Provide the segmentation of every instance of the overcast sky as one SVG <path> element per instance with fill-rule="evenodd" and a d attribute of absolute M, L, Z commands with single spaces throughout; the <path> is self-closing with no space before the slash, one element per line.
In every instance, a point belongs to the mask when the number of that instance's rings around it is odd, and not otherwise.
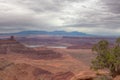
<path fill-rule="evenodd" d="M 50 31 L 59 30 L 72 31 L 76 31 L 88 33 L 92 34 L 111 35 L 120 35 L 120 0 L 0 0 L 0 33 L 4 33 L 24 31 L 27 30 L 45 30 Z"/>

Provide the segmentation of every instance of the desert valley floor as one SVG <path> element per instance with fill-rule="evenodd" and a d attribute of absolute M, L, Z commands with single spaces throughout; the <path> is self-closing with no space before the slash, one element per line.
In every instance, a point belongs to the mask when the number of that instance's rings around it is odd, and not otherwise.
<path fill-rule="evenodd" d="M 23 55 L 25 54 L 14 54 L 16 53 L 9 54 L 5 54 L 7 55 L 1 54 L 0 57 L 2 60 L 3 58 L 8 61 L 18 65 L 22 65 L 17 67 L 20 67 L 21 71 L 20 73 L 18 72 L 19 70 L 18 71 L 19 68 L 15 70 L 14 69 L 14 68 L 9 71 L 12 66 L 5 70 L 4 74 L 9 75 L 8 79 L 6 76 L 2 76 L 2 73 L 0 73 L 0 77 L 4 77 L 4 80 L 6 77 L 6 80 L 13 80 L 14 77 L 12 76 L 16 76 L 16 79 L 18 80 L 29 80 L 27 79 L 31 80 L 35 80 L 36 76 L 34 76 L 34 75 L 30 77 L 30 75 L 33 75 L 28 72 L 32 70 L 32 68 L 40 69 L 39 68 L 52 73 L 55 74 L 56 79 L 54 77 L 54 80 L 69 80 L 71 78 L 75 75 L 77 75 L 83 72 L 83 73 L 85 72 L 89 74 L 89 75 L 93 74 L 90 70 L 90 65 L 91 59 L 95 58 L 94 57 L 94 54 L 92 53 L 90 49 L 77 49 L 79 50 L 71 49 L 51 49 L 62 54 L 64 56 L 61 58 L 49 60 L 43 59 L 35 59 L 29 58 L 25 56 Z M 40 76 L 41 73 L 42 75 L 41 71 L 39 72 L 37 72 L 38 71 L 40 70 L 38 70 L 35 72 L 37 73 L 33 73 L 39 76 Z M 40 51 L 42 50 L 38 48 L 35 50 Z M 44 73 L 45 75 L 44 71 L 43 71 L 43 75 Z M 66 72 L 66 76 L 65 78 L 65 74 Z M 63 73 L 64 75 L 64 76 L 62 75 Z M 63 79 L 60 78 L 64 77 L 63 78 Z M 23 75 L 24 74 L 26 75 Z M 19 79 L 18 78 L 19 76 Z M 25 77 L 27 78 L 24 78 Z"/>
<path fill-rule="evenodd" d="M 96 77 L 96 72 L 90 69 L 92 59 L 94 59 L 96 54 L 97 53 L 92 52 L 91 49 L 83 49 L 75 48 L 77 49 L 65 48 L 60 48 L 36 47 L 27 47 L 22 43 L 13 39 L 7 39 L 3 40 L 0 40 L 0 80 L 93 80 L 92 78 Z M 103 71 L 99 71 L 99 74 L 105 74 L 109 72 Z"/>

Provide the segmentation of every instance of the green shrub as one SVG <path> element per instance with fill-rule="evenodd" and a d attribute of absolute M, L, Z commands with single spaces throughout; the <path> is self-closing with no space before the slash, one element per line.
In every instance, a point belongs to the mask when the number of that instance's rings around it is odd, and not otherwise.
<path fill-rule="evenodd" d="M 113 77 L 117 76 L 115 75 L 120 75 L 120 39 L 119 37 L 116 41 L 116 44 L 112 47 L 113 48 L 109 47 L 109 42 L 105 40 L 102 40 L 98 42 L 98 43 L 94 45 L 92 50 L 96 52 L 97 52 L 97 56 L 92 62 L 92 68 L 96 70 L 101 69 L 102 69 L 106 68 L 110 70 Z"/>

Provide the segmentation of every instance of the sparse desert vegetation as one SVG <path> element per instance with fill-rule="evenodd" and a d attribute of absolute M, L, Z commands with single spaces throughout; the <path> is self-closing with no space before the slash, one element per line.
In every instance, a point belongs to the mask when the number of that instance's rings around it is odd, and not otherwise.
<path fill-rule="evenodd" d="M 111 76 L 109 75 L 109 71 L 105 70 L 103 70 L 95 71 L 91 69 L 91 61 L 94 60 L 97 55 L 97 53 L 96 52 L 92 52 L 92 50 L 88 48 L 84 49 L 78 49 L 58 48 L 39 47 L 30 48 L 32 47 L 27 47 L 22 43 L 14 39 L 7 39 L 5 40 L 0 40 L 1 41 L 0 48 L 0 79 L 11 80 L 112 80 Z M 118 79 L 119 74 L 115 79 L 117 78 Z M 1 42 L 5 41 L 4 42 L 4 43 Z M 9 77 L 4 77 L 7 76 Z M 94 49 L 96 49 L 95 47 Z"/>
<path fill-rule="evenodd" d="M 118 75 L 120 75 L 120 39 L 119 37 L 116 41 L 116 43 L 114 47 L 113 45 L 112 49 L 109 45 L 108 41 L 104 40 L 101 41 L 93 47 L 93 51 L 96 51 L 97 52 L 97 56 L 95 60 L 93 60 L 92 64 L 93 62 L 93 64 L 92 68 L 97 69 L 105 69 L 106 68 L 110 70 L 112 76 L 115 77 Z"/>

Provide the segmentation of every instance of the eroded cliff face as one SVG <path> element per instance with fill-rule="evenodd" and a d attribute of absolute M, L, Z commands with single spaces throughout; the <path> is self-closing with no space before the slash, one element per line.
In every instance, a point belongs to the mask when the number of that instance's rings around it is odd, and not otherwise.
<path fill-rule="evenodd" d="M 12 38 L 4 40 L 0 40 L 0 54 L 9 54 L 14 53 L 19 54 L 23 54 L 28 57 L 30 58 L 37 59 L 52 59 L 61 58 L 62 56 L 63 55 L 59 53 L 52 50 L 47 49 L 38 51 L 34 50 L 36 49 L 30 48 L 29 48 L 25 46 L 21 43 L 15 40 L 13 36 Z"/>
<path fill-rule="evenodd" d="M 21 51 L 30 50 L 30 49 L 26 47 L 22 44 L 17 41 L 12 37 L 12 38 L 1 40 L 0 41 L 0 54 L 4 54 L 17 53 L 21 53 Z"/>
<path fill-rule="evenodd" d="M 0 59 L 0 80 L 69 80 L 75 75 L 71 72 L 65 72 L 53 73 L 49 71 L 45 70 L 41 68 L 36 67 L 28 64 L 22 63 L 18 63 L 18 64 L 11 62 L 8 61 L 3 59 Z"/>
<path fill-rule="evenodd" d="M 15 58 L 15 54 L 19 54 L 23 56 L 25 59 L 38 60 L 49 60 L 58 59 L 62 58 L 62 54 L 51 49 L 42 49 L 38 51 L 32 48 L 27 47 L 22 44 L 14 39 L 14 37 L 9 38 L 11 39 L 1 40 L 0 39 L 0 80 L 71 80 L 69 79 L 75 75 L 71 72 L 70 71 L 66 72 L 65 70 L 65 72 L 61 72 L 55 73 L 49 71 L 41 68 L 39 66 L 35 66 L 31 64 L 25 63 L 25 60 L 24 62 L 18 61 L 20 62 L 15 62 L 13 61 L 17 59 L 15 59 L 10 60 L 9 58 L 9 61 L 5 55 L 9 55 L 10 56 L 14 55 L 14 59 Z M 1 58 L 1 56 L 2 56 L 4 57 Z M 20 59 L 22 59 L 21 57 Z M 17 55 L 18 56 L 20 55 Z"/>
<path fill-rule="evenodd" d="M 27 47 L 22 44 L 14 39 L 15 38 L 9 38 L 11 39 L 1 40 L 0 41 L 0 80 L 87 80 L 92 79 L 97 76 L 95 74 L 95 73 L 87 71 L 88 69 L 89 71 L 88 66 L 87 67 L 84 63 L 86 60 L 83 63 L 81 60 L 79 61 L 67 53 L 70 53 L 62 49 L 58 49 L 58 50 L 44 48 L 42 49 L 35 49 Z M 85 57 L 87 56 L 84 53 Z M 90 57 L 89 61 L 91 59 Z M 74 51 L 73 53 L 75 53 Z M 85 69 L 85 73 L 84 71 Z M 83 60 L 83 57 L 82 58 Z"/>

